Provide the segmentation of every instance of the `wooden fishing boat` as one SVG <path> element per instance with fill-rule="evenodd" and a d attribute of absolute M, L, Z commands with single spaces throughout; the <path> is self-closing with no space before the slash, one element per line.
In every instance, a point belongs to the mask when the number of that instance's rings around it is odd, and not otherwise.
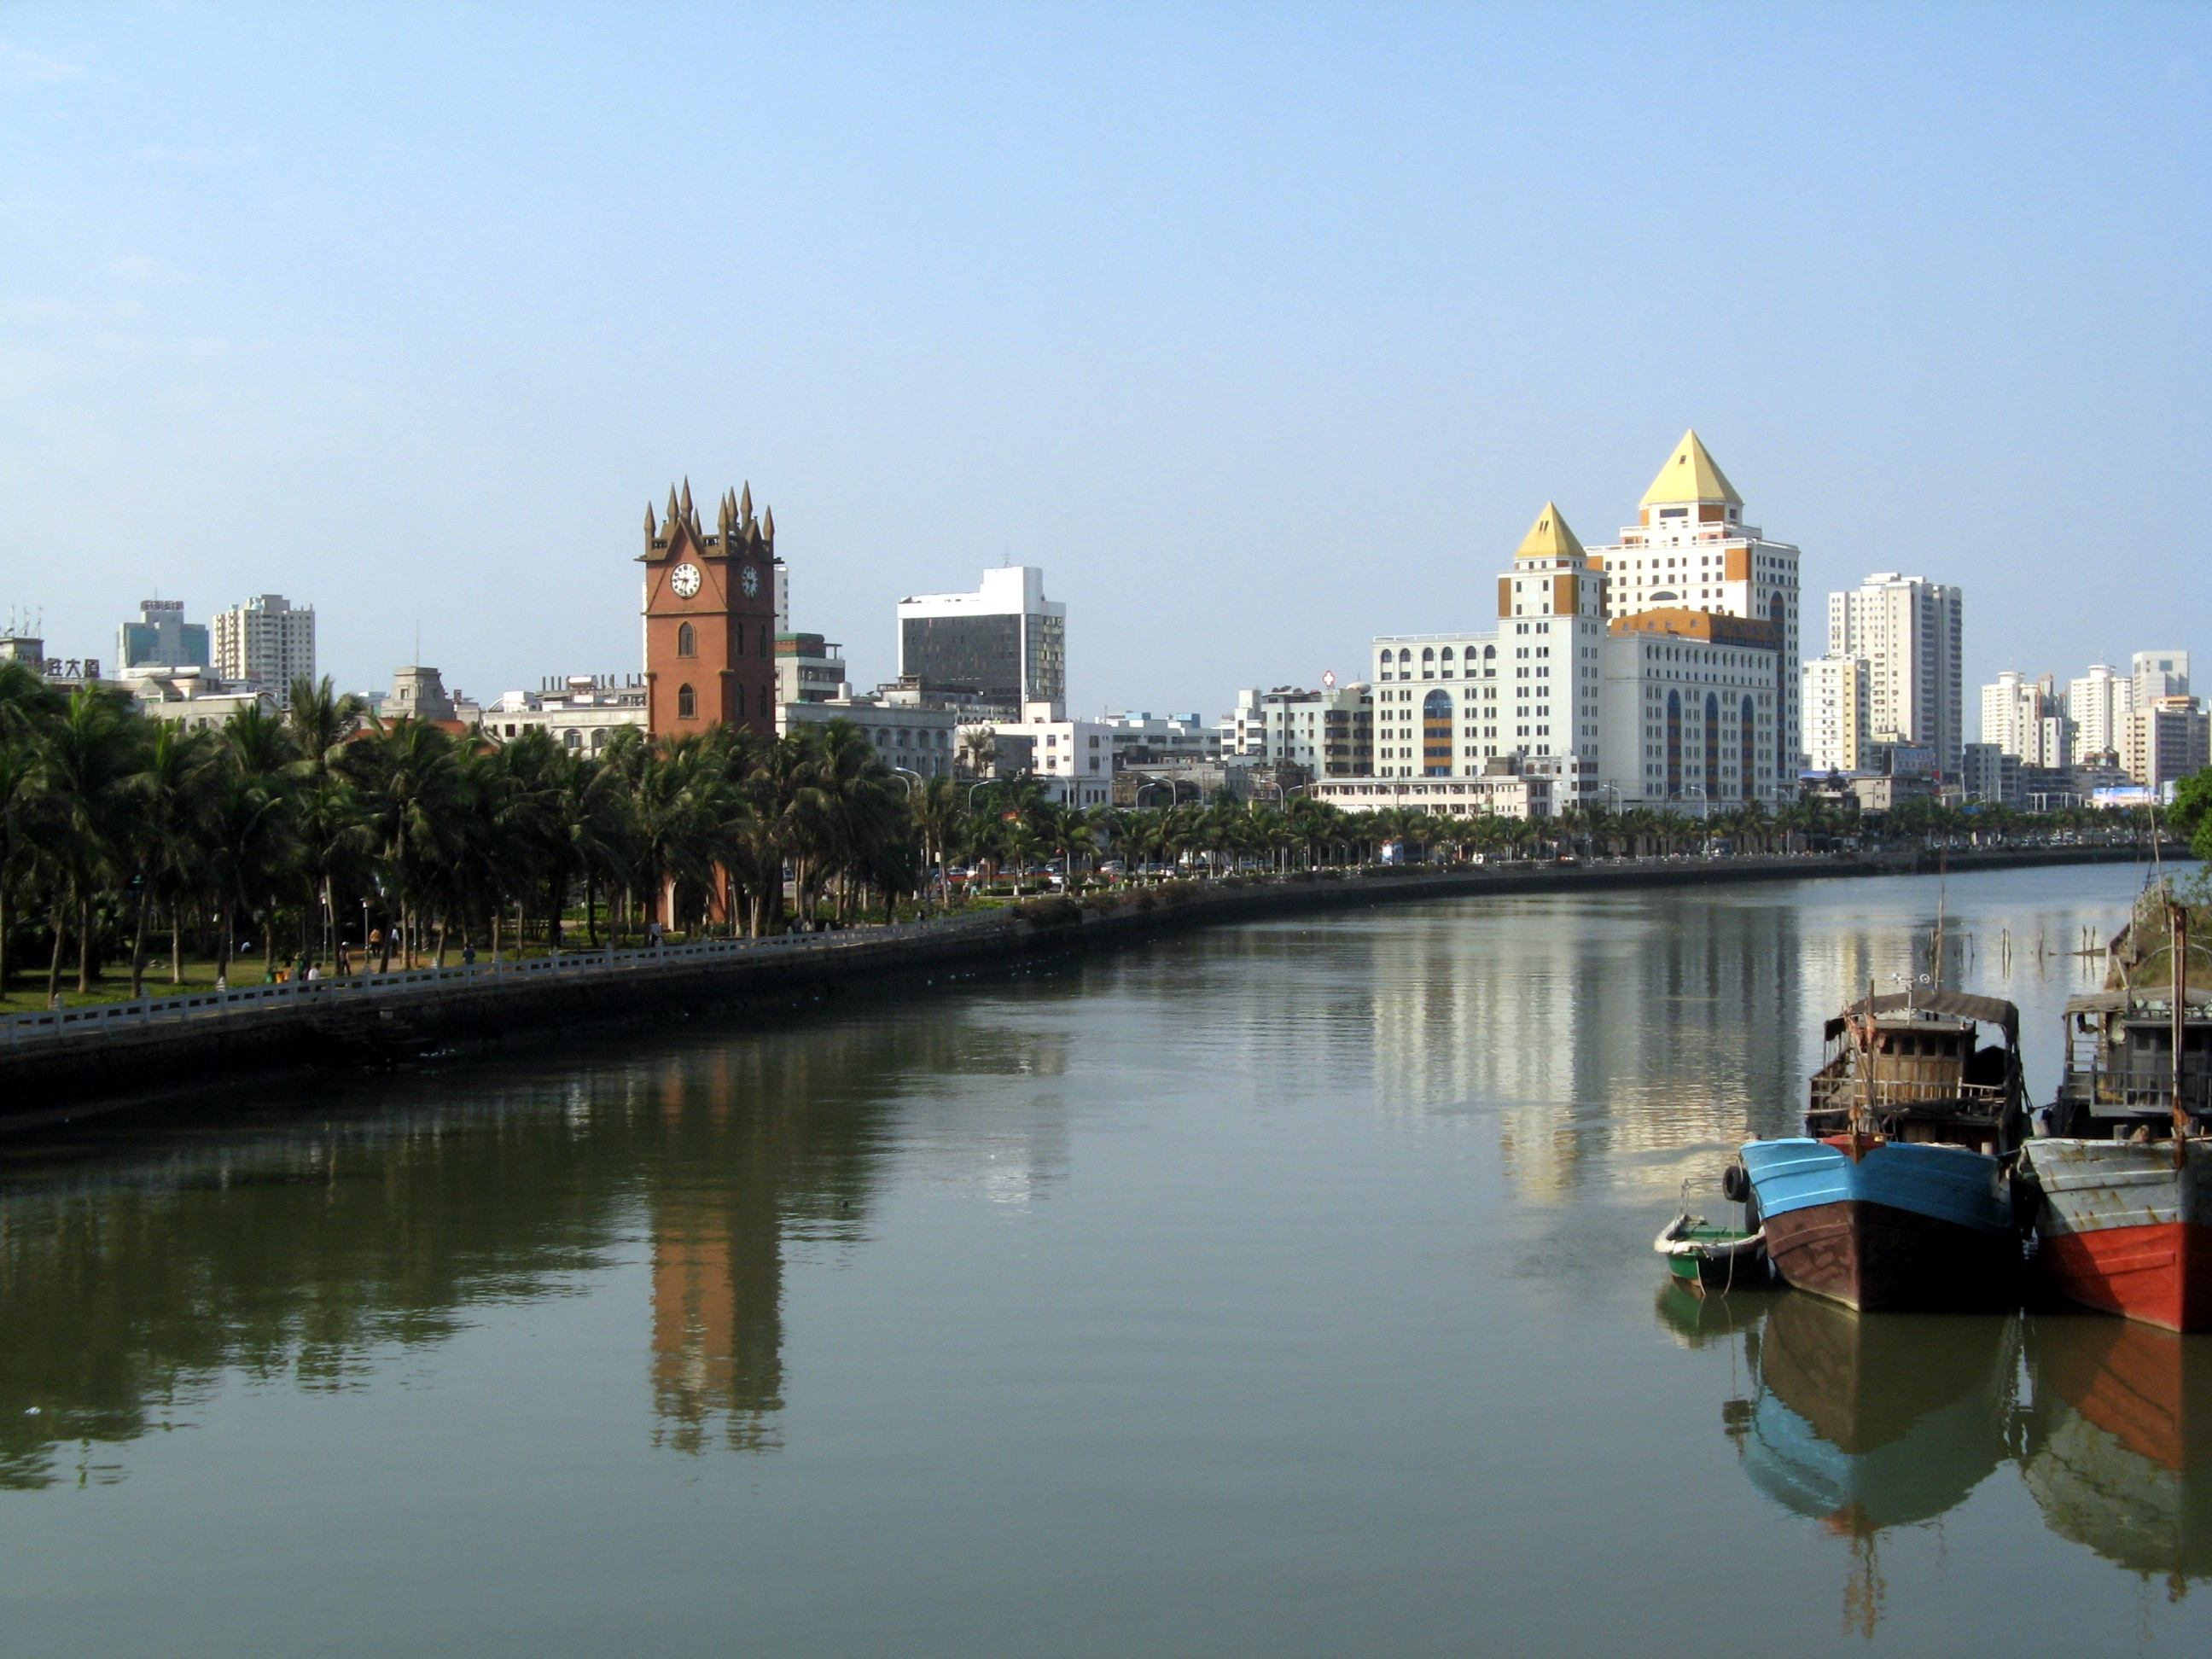
<path fill-rule="evenodd" d="M 2073 1301 L 2182 1333 L 2212 1330 L 2212 999 L 2188 989 L 2188 914 L 2167 892 L 2151 897 L 2168 934 L 2166 984 L 2128 984 L 2127 964 L 2150 957 L 2130 939 L 2151 919 L 2140 912 L 2113 951 L 2122 985 L 2071 1000 L 2067 1006 L 2068 1072 L 2046 1119 L 2053 1133 L 2031 1139 L 2022 1150 L 2022 1190 L 2035 1194 L 2039 1273 L 2055 1292 Z"/>
<path fill-rule="evenodd" d="M 1670 1222 L 1656 1238 L 1652 1248 L 1666 1260 L 1670 1274 L 1677 1284 L 1698 1294 L 1725 1295 L 1736 1289 L 1765 1289 L 1771 1275 L 1764 1231 L 1717 1224 L 1698 1215 L 1685 1211 Z"/>
<path fill-rule="evenodd" d="M 2018 1052 L 2018 1010 L 2002 1000 L 1937 989 L 1869 996 L 1826 1024 L 1826 1060 L 1812 1078 L 1805 1136 L 1746 1143 L 1738 1155 L 1776 1273 L 1787 1283 L 1860 1310 L 1972 1310 L 2007 1305 L 2017 1297 L 2021 1249 L 2008 1168 L 2028 1124 Z M 1982 1027 L 1994 1028 L 2001 1042 L 1980 1042 Z"/>

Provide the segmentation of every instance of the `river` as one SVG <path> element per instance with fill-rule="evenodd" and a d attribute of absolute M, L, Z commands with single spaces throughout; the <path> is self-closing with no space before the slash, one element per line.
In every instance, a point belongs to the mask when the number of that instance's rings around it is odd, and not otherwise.
<path fill-rule="evenodd" d="M 1741 1137 L 1792 1132 L 1824 1019 L 1851 993 L 1922 970 L 1939 884 L 1924 878 L 1443 901 L 1206 930 L 1121 952 L 817 1011 L 775 1032 L 660 1025 L 0 1141 L 0 1653 L 25 1654 L 1177 1653 L 2206 1651 L 2212 1630 L 2212 1345 L 2073 1316 L 1858 1319 L 1791 1294 L 1683 1301 L 1648 1248 L 1686 1179 L 1706 1184 Z M 2056 1084 L 2063 1000 L 2103 971 L 2070 951 L 2123 920 L 2140 870 L 2089 866 L 1956 876 L 1947 884 L 1952 982 L 2018 1001 L 2035 1096 Z"/>

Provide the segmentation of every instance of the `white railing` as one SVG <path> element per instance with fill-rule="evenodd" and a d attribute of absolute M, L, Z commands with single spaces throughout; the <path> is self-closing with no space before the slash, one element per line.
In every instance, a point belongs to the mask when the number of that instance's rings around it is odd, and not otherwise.
<path fill-rule="evenodd" d="M 510 961 L 412 969 L 273 984 L 149 995 L 122 1002 L 72 1006 L 0 1017 L 0 1047 L 108 1033 L 247 1013 L 259 1013 L 413 991 L 440 985 L 458 987 L 632 974 L 686 963 L 707 963 L 748 957 L 826 954 L 927 933 L 940 936 L 1002 925 L 1008 913 L 994 912 L 983 916 L 945 918 L 823 933 L 792 933 L 760 939 L 716 939 L 617 951 L 610 948 Z"/>

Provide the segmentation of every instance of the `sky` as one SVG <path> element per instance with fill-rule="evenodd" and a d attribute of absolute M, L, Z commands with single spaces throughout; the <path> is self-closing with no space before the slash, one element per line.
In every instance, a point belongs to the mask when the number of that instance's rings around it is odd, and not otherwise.
<path fill-rule="evenodd" d="M 2147 647 L 2197 648 L 2211 682 L 2212 6 L 766 6 L 0 4 L 0 614 L 31 613 L 56 654 L 107 656 L 140 598 L 182 599 L 192 619 L 265 591 L 316 606 L 322 669 L 359 690 L 418 659 L 483 698 L 556 674 L 637 672 L 640 521 L 681 477 L 705 503 L 740 482 L 775 510 L 796 627 L 840 641 L 862 687 L 896 673 L 896 599 L 972 586 L 985 566 L 1034 562 L 1067 608 L 1072 708 L 1224 713 L 1239 689 L 1362 676 L 1372 635 L 1487 626 L 1498 573 L 1548 498 L 1587 543 L 1610 540 L 1686 427 L 1697 428 L 1768 534 L 1803 547 L 1807 654 L 1820 651 L 1825 592 L 1894 568 L 1965 589 L 1967 696 L 2006 666 L 2067 677 Z"/>

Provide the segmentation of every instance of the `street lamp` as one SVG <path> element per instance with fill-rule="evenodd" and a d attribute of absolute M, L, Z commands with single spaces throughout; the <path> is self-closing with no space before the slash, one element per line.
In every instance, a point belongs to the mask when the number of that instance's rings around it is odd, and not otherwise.
<path fill-rule="evenodd" d="M 906 786 L 908 797 L 910 800 L 914 795 L 915 785 L 924 781 L 920 774 L 907 768 L 893 765 L 889 769 L 892 774 L 900 777 Z"/>

